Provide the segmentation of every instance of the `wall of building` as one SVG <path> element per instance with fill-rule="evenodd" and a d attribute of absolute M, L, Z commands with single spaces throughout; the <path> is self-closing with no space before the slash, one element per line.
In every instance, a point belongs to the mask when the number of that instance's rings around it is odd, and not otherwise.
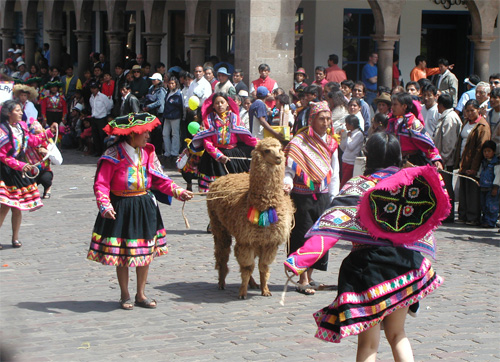
<path fill-rule="evenodd" d="M 310 78 L 314 73 L 314 67 L 320 65 L 326 66 L 328 55 L 334 53 L 340 56 L 343 50 L 343 23 L 344 9 L 370 9 L 367 1 L 363 0 L 355 1 L 318 1 L 314 4 L 304 0 L 301 5 L 304 9 L 304 55 L 303 63 Z M 435 11 L 462 11 L 467 14 L 466 8 L 459 6 L 455 6 L 448 10 L 429 1 L 407 1 L 402 14 L 400 25 L 400 36 L 399 49 L 400 61 L 399 65 L 405 82 L 409 80 L 409 75 L 414 65 L 414 59 L 420 53 L 421 41 L 422 11 L 428 10 Z M 500 30 L 498 26 L 495 30 L 497 38 L 491 46 L 490 61 L 491 72 L 500 71 Z M 309 58 L 307 54 L 314 54 Z"/>

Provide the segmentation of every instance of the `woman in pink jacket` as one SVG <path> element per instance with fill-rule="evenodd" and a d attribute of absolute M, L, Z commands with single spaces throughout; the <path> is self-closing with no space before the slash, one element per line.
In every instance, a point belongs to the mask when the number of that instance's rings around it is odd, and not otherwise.
<path fill-rule="evenodd" d="M 116 118 L 103 129 L 107 134 L 120 136 L 118 141 L 105 152 L 98 162 L 94 186 L 94 190 L 99 211 L 94 227 L 90 247 L 87 258 L 108 265 L 116 266 L 118 280 L 121 290 L 120 307 L 127 310 L 133 309 L 134 304 L 131 300 L 128 289 L 129 275 L 129 267 L 136 267 L 137 277 L 137 292 L 134 305 L 145 308 L 157 308 L 156 300 L 147 298 L 145 291 L 149 266 L 154 257 L 167 254 L 166 233 L 155 196 L 152 191 L 183 201 L 190 200 L 193 196 L 192 192 L 182 189 L 163 173 L 161 165 L 155 153 L 154 146 L 147 143 L 150 131 L 161 123 L 156 117 L 148 113 L 136 113 Z"/>
<path fill-rule="evenodd" d="M 33 211 L 43 206 L 37 186 L 32 173 L 37 167 L 26 162 L 26 152 L 28 147 L 36 147 L 40 145 L 49 137 L 53 137 L 53 133 L 49 131 L 34 135 L 29 132 L 28 127 L 22 120 L 23 114 L 20 103 L 13 100 L 9 100 L 2 103 L 0 121 L 0 162 L 0 226 L 2 225 L 9 211 L 12 210 L 12 246 L 18 249 L 23 244 L 18 240 L 22 217 L 21 211 Z M 57 125 L 55 122 L 50 128 L 55 133 Z"/>

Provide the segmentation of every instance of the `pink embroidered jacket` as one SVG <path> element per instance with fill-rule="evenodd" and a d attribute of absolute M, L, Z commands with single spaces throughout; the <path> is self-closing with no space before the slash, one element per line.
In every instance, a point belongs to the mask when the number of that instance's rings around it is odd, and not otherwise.
<path fill-rule="evenodd" d="M 257 143 L 257 139 L 253 137 L 249 131 L 240 125 L 238 115 L 232 112 L 228 112 L 227 117 L 229 121 L 225 126 L 224 123 L 215 112 L 209 114 L 203 122 L 203 129 L 198 132 L 193 139 L 191 148 L 196 152 L 201 150 L 201 145 L 210 156 L 217 160 L 224 155 L 218 148 L 223 148 L 230 149 L 236 147 L 237 143 L 240 141 L 249 146 L 255 147 Z"/>
<path fill-rule="evenodd" d="M 26 152 L 28 147 L 36 147 L 42 144 L 48 137 L 50 138 L 54 136 L 50 130 L 46 130 L 47 137 L 43 132 L 36 135 L 30 133 L 25 122 L 21 121 L 19 123 L 24 133 L 24 142 L 10 141 L 8 131 L 5 124 L 0 127 L 0 161 L 2 162 L 11 168 L 21 172 L 26 163 L 26 162 L 17 159 L 16 157 L 23 152 Z"/>
<path fill-rule="evenodd" d="M 110 193 L 118 196 L 129 197 L 144 195 L 148 190 L 153 189 L 157 190 L 164 194 L 180 199 L 181 195 L 187 191 L 176 185 L 170 178 L 163 174 L 161 165 L 155 153 L 154 146 L 150 144 L 141 149 L 140 160 L 137 165 L 132 160 L 127 153 L 122 143 L 108 148 L 98 162 L 94 185 L 94 192 L 96 196 L 97 205 L 102 216 L 108 211 L 113 209 L 110 199 Z"/>

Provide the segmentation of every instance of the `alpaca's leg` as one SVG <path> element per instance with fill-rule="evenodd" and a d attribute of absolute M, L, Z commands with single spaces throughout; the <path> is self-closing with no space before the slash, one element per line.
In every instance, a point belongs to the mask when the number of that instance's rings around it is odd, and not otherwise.
<path fill-rule="evenodd" d="M 268 287 L 268 282 L 270 275 L 270 265 L 274 260 L 276 256 L 277 252 L 277 247 L 271 246 L 266 247 L 268 248 L 262 248 L 259 253 L 259 264 L 258 264 L 260 276 L 260 284 L 261 292 L 262 296 L 270 296 L 272 295 Z"/>
<path fill-rule="evenodd" d="M 231 249 L 231 235 L 227 231 L 222 225 L 219 220 L 214 217 L 210 217 L 213 237 L 214 237 L 214 254 L 216 262 L 216 266 L 215 267 L 218 271 L 219 277 L 218 284 L 218 288 L 221 290 L 225 289 L 225 279 L 228 273 L 228 262 Z"/>
<path fill-rule="evenodd" d="M 239 292 L 239 299 L 246 299 L 247 294 L 247 290 L 255 265 L 254 261 L 255 257 L 254 250 L 250 247 L 246 246 L 242 246 L 236 242 L 235 247 L 235 255 L 240 266 L 240 269 L 242 281 Z"/>

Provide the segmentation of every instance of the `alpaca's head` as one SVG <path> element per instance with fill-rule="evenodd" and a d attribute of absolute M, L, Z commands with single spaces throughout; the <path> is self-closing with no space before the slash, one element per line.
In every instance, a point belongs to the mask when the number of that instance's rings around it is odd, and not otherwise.
<path fill-rule="evenodd" d="M 269 166 L 277 166 L 283 163 L 285 158 L 282 149 L 282 145 L 277 139 L 270 137 L 260 140 L 255 148 L 252 152 L 252 160 L 259 161 L 256 163 L 262 164 L 261 160 L 262 161 Z"/>

